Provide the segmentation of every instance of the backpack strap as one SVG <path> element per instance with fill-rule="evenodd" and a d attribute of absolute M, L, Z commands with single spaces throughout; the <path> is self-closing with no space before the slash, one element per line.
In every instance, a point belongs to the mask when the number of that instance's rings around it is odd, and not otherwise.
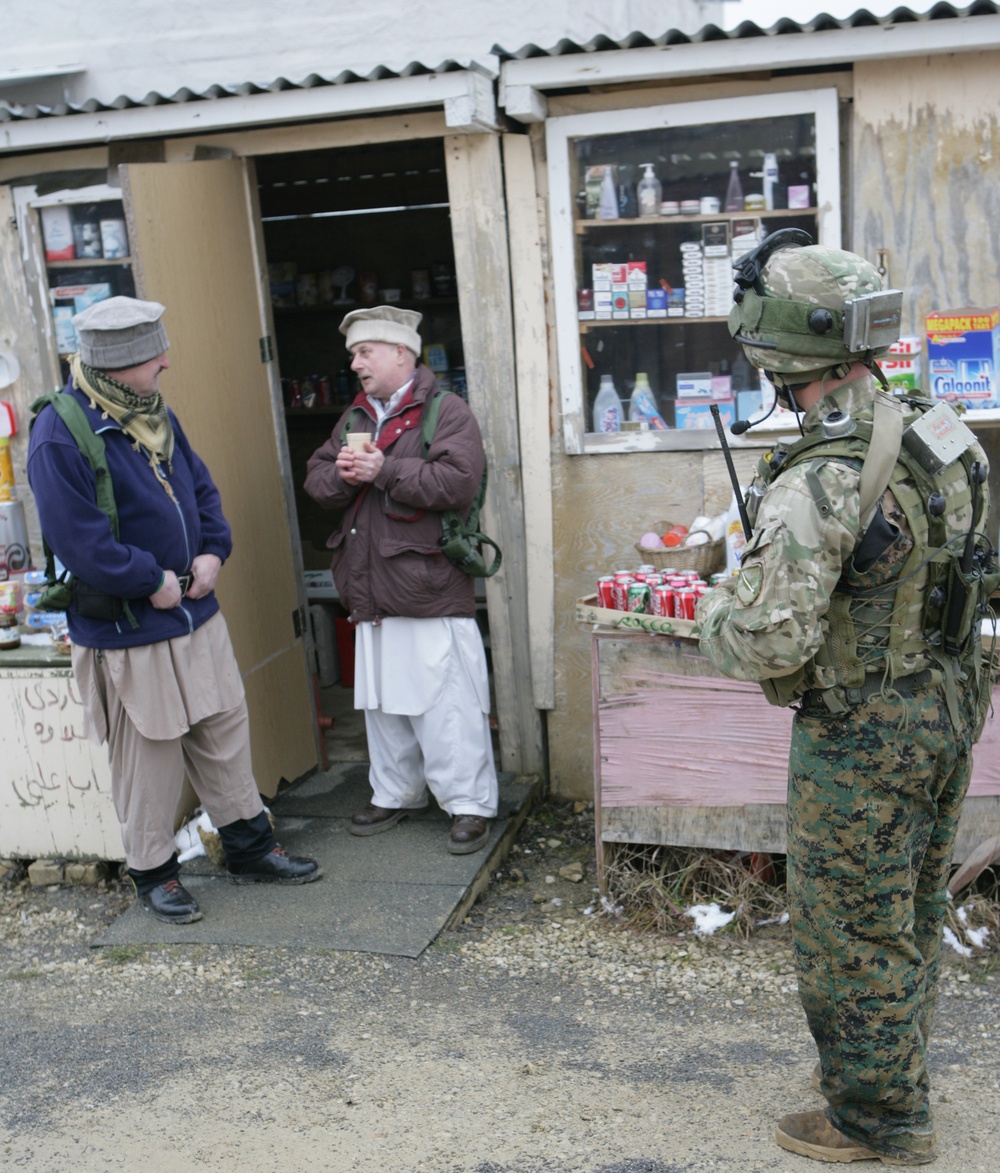
<path fill-rule="evenodd" d="M 112 480 L 107 462 L 105 444 L 102 438 L 94 432 L 81 405 L 73 395 L 61 390 L 40 398 L 31 404 L 32 418 L 28 430 L 32 429 L 40 413 L 48 404 L 57 412 L 93 471 L 96 487 L 96 502 L 101 511 L 108 517 L 115 540 L 119 540 L 119 521 Z M 65 587 L 70 585 L 65 578 L 56 579 L 54 554 L 43 535 L 43 548 L 46 559 L 46 575 L 48 583 Z M 122 609 L 133 630 L 138 627 L 128 600 L 121 599 Z M 55 594 L 57 599 L 64 598 L 65 592 Z"/>
<path fill-rule="evenodd" d="M 465 519 L 455 510 L 441 511 L 442 537 L 439 544 L 446 557 L 466 574 L 478 577 L 491 577 L 500 569 L 502 554 L 496 543 L 479 530 L 480 511 L 485 500 L 488 476 L 487 467 L 484 461 L 482 478 L 474 500 Z M 422 456 L 427 459 L 436 430 L 440 409 L 446 395 L 454 394 L 437 387 L 426 402 L 422 417 Z M 489 546 L 495 555 L 488 566 L 483 556 L 483 548 Z"/>

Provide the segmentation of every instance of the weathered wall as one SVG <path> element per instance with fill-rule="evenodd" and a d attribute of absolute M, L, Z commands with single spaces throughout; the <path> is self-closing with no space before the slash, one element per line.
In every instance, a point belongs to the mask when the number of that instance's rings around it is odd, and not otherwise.
<path fill-rule="evenodd" d="M 887 248 L 890 283 L 906 292 L 904 333 L 921 333 L 925 315 L 932 310 L 967 305 L 997 305 L 1000 294 L 1000 233 L 1000 109 L 997 105 L 1000 52 L 987 52 L 860 64 L 856 66 L 854 91 L 852 248 L 874 260 L 879 249 Z"/>
<path fill-rule="evenodd" d="M 29 528 L 29 546 L 36 565 L 43 565 L 40 533 L 26 474 L 26 467 L 30 405 L 37 397 L 51 389 L 48 367 L 40 353 L 33 318 L 33 302 L 25 277 L 22 243 L 16 225 L 12 198 L 9 187 L 0 186 L 0 349 L 14 353 L 20 369 L 19 378 L 10 386 L 0 391 L 0 398 L 12 405 L 18 430 L 11 442 L 11 453 L 18 498 L 26 503 L 25 513 Z"/>
<path fill-rule="evenodd" d="M 574 619 L 574 600 L 595 590 L 596 577 L 615 568 L 636 566 L 639 558 L 633 542 L 655 521 L 664 519 L 688 522 L 698 513 L 716 514 L 729 505 L 731 491 L 721 451 L 700 451 L 579 457 L 553 456 L 556 620 L 555 645 L 555 710 L 548 715 L 550 777 L 553 794 L 589 799 L 593 793 L 593 736 L 590 631 Z M 747 480 L 759 454 L 746 449 L 734 455 L 740 479 Z"/>
<path fill-rule="evenodd" d="M 932 311 L 972 305 L 993 306 L 1000 304 L 1000 112 L 997 101 L 1000 53 L 994 51 L 858 65 L 855 69 L 851 247 L 874 261 L 880 249 L 888 249 L 888 282 L 905 292 L 903 333 L 923 334 L 925 316 Z M 977 428 L 991 462 L 990 484 L 993 504 L 988 530 L 995 542 L 1000 528 L 1000 427 Z"/>

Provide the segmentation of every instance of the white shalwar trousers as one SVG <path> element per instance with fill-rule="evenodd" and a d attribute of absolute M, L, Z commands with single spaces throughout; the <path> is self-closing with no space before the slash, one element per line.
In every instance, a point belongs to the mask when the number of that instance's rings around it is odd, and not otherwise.
<path fill-rule="evenodd" d="M 425 807 L 428 789 L 448 815 L 471 814 L 492 818 L 497 814 L 498 786 L 489 725 L 489 690 L 485 654 L 479 630 L 473 618 L 386 618 L 378 625 L 368 622 L 358 623 L 355 647 L 355 708 L 365 711 L 374 805 L 388 809 Z"/>

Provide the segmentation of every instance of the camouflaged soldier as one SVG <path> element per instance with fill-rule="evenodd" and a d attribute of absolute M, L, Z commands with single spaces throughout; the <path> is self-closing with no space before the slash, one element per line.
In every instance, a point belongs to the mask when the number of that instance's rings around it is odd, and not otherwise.
<path fill-rule="evenodd" d="M 800 419 L 801 437 L 763 458 L 746 504 L 753 529 L 738 575 L 704 597 L 697 610 L 702 649 L 725 675 L 760 682 L 771 703 L 798 706 L 793 726 L 787 807 L 788 895 L 800 995 L 820 1055 L 819 1084 L 829 1107 L 783 1117 L 775 1135 L 782 1148 L 828 1162 L 876 1158 L 889 1165 L 928 1164 L 936 1155 L 926 1059 L 938 975 L 946 888 L 956 828 L 971 769 L 971 751 L 988 709 L 991 681 L 980 668 L 980 619 L 997 580 L 994 552 L 980 533 L 987 516 L 986 458 L 972 434 L 947 405 L 883 394 L 884 378 L 875 360 L 898 335 L 901 294 L 882 289 L 876 270 L 860 256 L 812 244 L 806 234 L 790 229 L 769 238 L 739 266 L 730 330 Z"/>

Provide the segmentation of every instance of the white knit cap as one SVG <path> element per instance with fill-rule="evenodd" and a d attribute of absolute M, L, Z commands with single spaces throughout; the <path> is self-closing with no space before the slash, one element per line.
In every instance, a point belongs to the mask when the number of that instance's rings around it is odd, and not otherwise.
<path fill-rule="evenodd" d="M 383 342 L 403 345 L 419 357 L 422 349 L 420 336 L 417 329 L 422 319 L 422 313 L 385 305 L 351 311 L 345 317 L 339 327 L 341 333 L 345 335 L 348 351 L 360 342 Z"/>
<path fill-rule="evenodd" d="M 124 369 L 141 364 L 164 353 L 170 345 L 161 319 L 165 307 L 159 303 L 122 296 L 116 296 L 94 303 L 73 317 L 72 322 L 78 335 L 81 360 L 88 366 L 108 371 Z"/>

